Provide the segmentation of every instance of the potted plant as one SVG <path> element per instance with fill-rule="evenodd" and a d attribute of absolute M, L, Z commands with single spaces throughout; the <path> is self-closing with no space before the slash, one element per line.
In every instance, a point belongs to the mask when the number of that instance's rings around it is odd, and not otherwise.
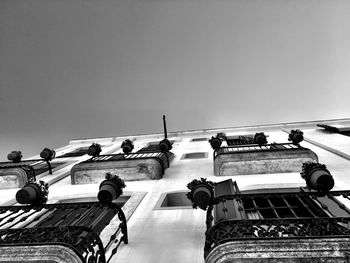
<path fill-rule="evenodd" d="M 191 191 L 186 194 L 187 198 L 191 200 L 194 210 L 198 207 L 204 210 L 208 209 L 207 208 L 211 203 L 214 197 L 214 183 L 210 181 L 209 180 L 208 182 L 206 178 L 202 178 L 199 180 L 195 179 L 191 181 L 191 182 L 187 184 L 187 188 Z"/>
<path fill-rule="evenodd" d="M 322 193 L 326 193 L 330 191 L 334 186 L 334 180 L 332 176 L 328 170 L 327 171 L 326 165 L 314 162 L 304 162 L 302 168 L 301 176 L 306 182 L 307 186 L 311 189 L 317 190 L 318 192 Z"/>
<path fill-rule="evenodd" d="M 88 152 L 87 151 L 88 155 L 92 156 L 93 157 L 98 157 L 100 154 L 102 150 L 101 145 L 96 143 L 93 143 L 90 147 L 89 145 Z"/>
<path fill-rule="evenodd" d="M 126 186 L 124 181 L 118 176 L 111 173 L 106 173 L 105 180 L 100 185 L 99 189 L 98 198 L 101 203 L 110 203 L 115 199 L 119 197 L 123 192 L 123 188 L 127 187 Z"/>
<path fill-rule="evenodd" d="M 123 141 L 121 147 L 122 148 L 124 153 L 127 154 L 131 153 L 134 148 L 133 142 L 131 140 L 127 139 Z"/>
<path fill-rule="evenodd" d="M 302 140 L 303 142 L 304 136 L 303 138 L 303 133 L 302 131 L 298 129 L 294 130 L 292 129 L 290 132 L 288 139 L 288 141 L 292 141 L 293 144 L 298 145 Z"/>
<path fill-rule="evenodd" d="M 46 182 L 40 180 L 39 182 L 31 182 L 27 184 L 21 189 L 16 193 L 16 199 L 18 203 L 23 204 L 38 205 L 42 205 L 46 203 L 48 199 L 49 187 L 48 183 L 44 183 Z"/>

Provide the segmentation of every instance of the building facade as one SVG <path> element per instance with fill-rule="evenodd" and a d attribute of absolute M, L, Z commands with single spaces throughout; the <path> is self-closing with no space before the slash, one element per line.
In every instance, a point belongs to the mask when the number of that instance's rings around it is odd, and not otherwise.
<path fill-rule="evenodd" d="M 125 263 L 154 262 L 350 262 L 350 176 L 350 139 L 347 132 L 350 125 L 350 119 L 310 122 L 176 132 L 156 134 L 73 140 L 50 156 L 50 150 L 30 158 L 15 158 L 16 154 L 11 155 L 9 162 L 0 163 L 0 262 L 121 262 Z M 49 187 L 46 202 L 30 201 L 41 195 L 46 183 Z M 124 180 L 126 188 L 118 188 L 110 177 L 115 175 Z M 292 130 L 302 132 L 300 137 L 293 137 Z"/>

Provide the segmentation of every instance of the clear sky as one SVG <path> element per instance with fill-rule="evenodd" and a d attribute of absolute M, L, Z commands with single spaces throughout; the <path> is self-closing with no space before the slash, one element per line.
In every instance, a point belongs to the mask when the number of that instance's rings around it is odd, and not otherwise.
<path fill-rule="evenodd" d="M 39 152 L 45 147 L 58 147 L 67 144 L 70 139 L 89 137 L 158 132 L 162 131 L 162 113 L 167 115 L 169 131 L 348 117 L 350 108 L 350 1 L 344 0 L 118 0 L 0 0 L 0 160 L 5 159 L 9 150 L 22 150 L 25 157 Z"/>

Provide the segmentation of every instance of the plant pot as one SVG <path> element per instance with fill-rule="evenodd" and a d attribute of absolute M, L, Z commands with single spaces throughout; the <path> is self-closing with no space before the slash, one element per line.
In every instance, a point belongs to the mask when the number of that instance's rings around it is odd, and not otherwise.
<path fill-rule="evenodd" d="M 254 140 L 256 144 L 261 145 L 266 144 L 267 142 L 266 135 L 263 133 L 256 133 L 254 137 Z"/>
<path fill-rule="evenodd" d="M 102 150 L 100 145 L 96 144 L 91 145 L 88 149 L 88 152 L 87 150 L 88 155 L 95 157 L 99 156 Z"/>
<path fill-rule="evenodd" d="M 159 145 L 159 149 L 163 152 L 165 152 L 170 151 L 172 147 L 170 142 L 168 141 L 170 140 L 164 139 L 161 141 L 160 141 Z"/>
<path fill-rule="evenodd" d="M 30 204 L 34 203 L 39 200 L 41 192 L 41 188 L 37 184 L 29 183 L 29 184 L 25 186 L 16 193 L 16 199 L 18 203 L 23 204 Z"/>
<path fill-rule="evenodd" d="M 123 151 L 125 154 L 129 154 L 131 151 L 132 153 L 133 147 L 129 144 L 125 144 L 123 147 Z"/>
<path fill-rule="evenodd" d="M 214 150 L 216 150 L 220 148 L 222 143 L 221 139 L 220 139 L 216 137 L 212 137 L 209 141 L 211 146 Z"/>
<path fill-rule="evenodd" d="M 297 132 L 293 134 L 291 139 L 292 141 L 292 142 L 296 143 L 300 143 L 304 139 L 302 134 L 301 132 Z"/>
<path fill-rule="evenodd" d="M 332 176 L 327 170 L 317 167 L 318 168 L 311 169 L 308 174 L 309 182 L 310 183 L 310 187 L 316 190 L 323 192 L 327 192 L 331 190 L 334 186 L 334 180 Z"/>
<path fill-rule="evenodd" d="M 122 191 L 113 181 L 109 180 L 105 180 L 100 184 L 98 196 L 98 200 L 102 203 L 110 203 L 115 199 L 119 197 L 122 193 Z"/>
<path fill-rule="evenodd" d="M 13 151 L 7 155 L 7 159 L 14 162 L 15 163 L 17 163 L 21 161 L 22 156 L 21 152 L 17 151 Z"/>
<path fill-rule="evenodd" d="M 199 207 L 204 210 L 209 206 L 213 198 L 213 191 L 208 186 L 204 184 L 200 184 L 193 189 L 192 193 L 192 197 L 193 203 Z"/>

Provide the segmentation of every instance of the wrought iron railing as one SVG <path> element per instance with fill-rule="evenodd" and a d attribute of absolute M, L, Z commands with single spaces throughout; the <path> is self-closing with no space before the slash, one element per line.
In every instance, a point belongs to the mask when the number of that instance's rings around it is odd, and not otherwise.
<path fill-rule="evenodd" d="M 250 136 L 226 136 L 226 141 L 228 146 L 243 145 L 247 145 L 256 144 L 254 140 L 254 135 Z"/>
<path fill-rule="evenodd" d="M 269 144 L 258 146 L 260 145 L 255 144 L 255 145 L 251 144 L 247 145 L 238 145 L 226 147 L 222 147 L 214 151 L 214 160 L 218 155 L 229 154 L 241 153 L 256 152 L 269 152 L 291 150 L 303 150 L 307 149 L 299 145 L 295 145 L 291 143 L 271 143 L 273 144 Z"/>
<path fill-rule="evenodd" d="M 343 197 L 345 201 L 350 201 L 350 191 L 333 191 L 328 193 L 325 197 L 321 197 L 315 192 L 264 193 L 256 194 L 238 194 L 221 196 L 214 199 L 212 205 L 208 208 L 206 221 L 207 229 L 205 234 L 206 238 L 204 250 L 205 258 L 213 248 L 228 241 L 267 239 L 329 238 L 350 238 L 350 210 L 338 199 Z M 245 207 L 246 201 L 261 200 L 261 198 L 268 201 L 271 206 L 269 209 L 277 210 L 276 216 L 269 218 L 260 217 L 256 219 L 249 219 L 246 214 L 250 212 L 258 213 L 259 209 L 267 209 L 257 207 L 257 202 L 251 207 Z M 307 211 L 308 209 L 312 216 L 304 217 L 298 213 L 289 214 L 283 213 L 283 217 L 278 217 L 278 205 L 273 204 L 272 200 L 287 200 L 283 202 L 286 207 L 280 207 L 281 210 L 285 209 L 304 209 L 304 207 L 298 207 L 287 203 L 293 198 L 300 201 L 299 205 L 304 204 Z M 309 197 L 311 201 L 315 201 L 315 206 L 313 209 L 311 203 L 307 204 L 303 203 Z M 221 218 L 217 217 L 215 213 L 218 208 L 223 211 Z M 326 204 L 321 201 L 330 200 L 335 207 L 331 209 L 330 205 L 330 201 Z M 234 216 L 230 213 L 229 209 L 235 209 Z M 341 216 L 333 215 L 336 210 Z M 312 209 L 317 210 L 312 213 Z"/>
<path fill-rule="evenodd" d="M 115 204 L 102 204 L 95 202 L 88 202 L 84 203 L 50 204 L 39 206 L 20 206 L 0 207 L 0 246 L 10 246 L 23 245 L 27 246 L 38 245 L 53 245 L 58 244 L 70 247 L 84 262 L 96 262 L 103 263 L 108 262 L 117 251 L 121 242 L 128 243 L 127 225 L 125 215 L 119 206 Z M 102 231 L 116 215 L 120 222 L 118 228 L 114 230 L 109 239 L 102 242 L 99 235 Z M 108 260 L 105 257 L 105 251 L 109 248 L 113 250 Z M 121 237 L 118 241 L 116 237 L 121 233 Z M 115 248 L 110 247 L 116 242 Z"/>
<path fill-rule="evenodd" d="M 125 155 L 127 154 L 117 154 L 101 155 L 97 157 L 92 158 L 82 163 L 100 162 L 115 161 L 141 160 L 139 159 L 153 159 L 159 162 L 161 166 L 163 174 L 165 170 L 165 169 L 169 167 L 170 166 L 170 162 L 174 155 L 170 152 L 148 152 L 144 153 L 132 153 Z"/>

